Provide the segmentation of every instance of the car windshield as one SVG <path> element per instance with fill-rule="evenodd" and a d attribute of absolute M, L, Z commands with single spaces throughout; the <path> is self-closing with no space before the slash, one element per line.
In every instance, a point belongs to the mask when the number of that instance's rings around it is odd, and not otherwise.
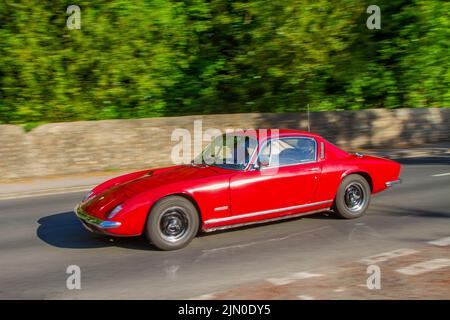
<path fill-rule="evenodd" d="M 225 134 L 217 137 L 205 148 L 201 154 L 194 159 L 193 164 L 204 164 L 216 166 L 228 169 L 241 170 L 246 168 L 257 145 L 257 141 L 254 137 L 247 135 L 239 135 Z"/>

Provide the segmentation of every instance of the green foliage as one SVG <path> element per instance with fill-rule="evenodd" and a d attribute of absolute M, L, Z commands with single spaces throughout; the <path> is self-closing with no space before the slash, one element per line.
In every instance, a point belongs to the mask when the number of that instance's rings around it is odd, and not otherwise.
<path fill-rule="evenodd" d="M 285 112 L 303 110 L 308 103 L 313 110 L 414 107 L 450 107 L 449 41 L 450 37 L 450 2 L 433 0 L 392 0 L 378 1 L 381 11 L 381 30 L 369 30 L 366 26 L 368 1 L 331 0 L 256 0 L 252 1 L 210 0 L 148 0 L 78 1 L 81 11 L 81 30 L 69 30 L 66 26 L 66 9 L 73 1 L 18 1 L 0 0 L 0 123 L 36 123 L 62 121 L 236 112 Z"/>

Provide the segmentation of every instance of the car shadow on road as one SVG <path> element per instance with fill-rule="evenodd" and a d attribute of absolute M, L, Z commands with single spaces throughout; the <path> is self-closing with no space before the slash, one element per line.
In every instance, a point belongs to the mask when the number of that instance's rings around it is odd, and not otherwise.
<path fill-rule="evenodd" d="M 302 218 L 307 219 L 311 219 L 330 220 L 343 220 L 343 219 L 336 215 L 333 211 L 329 210 L 321 212 L 319 212 L 314 214 L 308 215 L 303 216 Z"/>
<path fill-rule="evenodd" d="M 299 220 L 317 219 L 326 220 L 342 220 L 331 211 L 329 210 L 323 210 L 325 211 L 312 214 L 307 214 L 296 217 L 287 217 L 283 219 L 276 220 L 265 222 L 249 224 L 231 228 L 219 229 L 214 231 L 206 232 L 200 232 L 197 236 L 203 237 L 215 234 L 225 233 L 232 232 L 236 232 L 250 229 L 259 228 L 265 226 L 281 224 Z"/>
<path fill-rule="evenodd" d="M 39 226 L 36 232 L 39 239 L 52 246 L 60 248 L 77 249 L 90 249 L 110 247 L 120 247 L 137 250 L 157 250 L 156 248 L 148 244 L 143 237 L 131 237 L 127 238 L 111 237 L 93 234 L 85 229 L 76 217 L 73 212 L 65 212 L 47 216 L 40 218 L 37 222 Z"/>
<path fill-rule="evenodd" d="M 383 215 L 384 216 L 406 217 L 427 218 L 431 218 L 450 219 L 450 211 L 444 211 L 432 210 L 424 208 L 420 208 L 402 207 L 390 205 L 377 204 L 373 209 L 373 213 L 379 216 Z"/>
<path fill-rule="evenodd" d="M 85 229 L 76 217 L 73 212 L 65 212 L 50 215 L 40 218 L 37 222 L 39 226 L 36 232 L 39 239 L 52 246 L 60 248 L 75 249 L 90 249 L 110 247 L 118 247 L 137 250 L 156 251 L 160 250 L 148 243 L 144 237 L 114 237 L 99 235 L 90 232 Z M 291 221 L 306 219 L 340 219 L 330 211 L 324 211 L 318 213 L 268 222 L 248 225 L 205 233 L 202 232 L 197 235 L 204 238 L 209 235 L 230 232 L 235 232 L 264 226 L 290 222 Z"/>

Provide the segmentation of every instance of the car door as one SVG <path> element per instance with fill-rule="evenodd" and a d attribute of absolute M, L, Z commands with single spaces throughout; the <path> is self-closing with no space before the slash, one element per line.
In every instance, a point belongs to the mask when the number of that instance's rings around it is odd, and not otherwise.
<path fill-rule="evenodd" d="M 236 216 L 245 214 L 264 215 L 269 211 L 280 212 L 280 214 L 292 207 L 298 206 L 309 203 L 313 197 L 316 190 L 321 171 L 321 167 L 317 159 L 317 144 L 315 139 L 307 137 L 286 137 L 271 139 L 264 144 L 259 153 L 258 157 L 268 156 L 270 160 L 267 167 L 240 172 L 231 178 L 230 185 L 231 215 Z"/>

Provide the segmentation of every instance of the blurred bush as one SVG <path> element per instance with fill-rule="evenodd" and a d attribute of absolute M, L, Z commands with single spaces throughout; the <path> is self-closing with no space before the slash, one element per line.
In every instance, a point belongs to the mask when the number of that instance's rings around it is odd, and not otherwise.
<path fill-rule="evenodd" d="M 446 107 L 450 106 L 449 23 L 450 2 L 434 0 L 402 0 L 376 1 L 381 9 L 381 30 L 370 30 L 366 28 L 367 7 L 373 1 L 325 0 L 295 0 L 257 1 L 196 0 L 180 1 L 159 0 L 67 1 L 26 1 L 0 0 L 0 123 L 34 123 L 94 119 L 144 117 L 212 113 L 251 112 L 285 112 L 303 110 L 309 103 L 312 110 L 413 107 Z M 69 30 L 66 26 L 66 9 L 71 3 L 81 6 L 81 30 Z"/>

